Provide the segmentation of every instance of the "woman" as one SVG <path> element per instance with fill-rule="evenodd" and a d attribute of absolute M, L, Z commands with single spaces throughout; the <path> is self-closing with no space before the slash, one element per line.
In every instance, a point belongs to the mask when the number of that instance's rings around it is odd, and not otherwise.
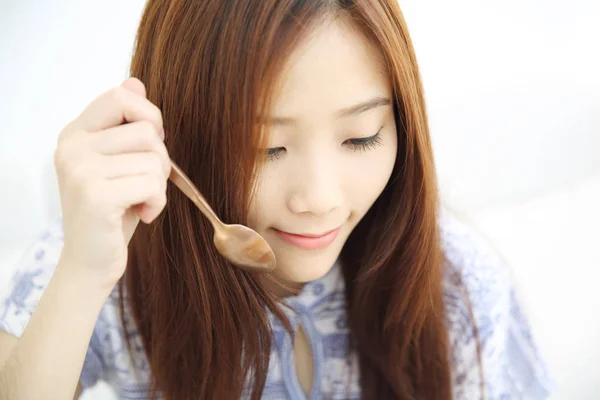
<path fill-rule="evenodd" d="M 480 239 L 440 209 L 423 95 L 415 55 L 399 7 L 393 0 L 271 0 L 171 2 L 149 0 L 142 18 L 131 68 L 133 79 L 99 97 L 61 133 L 55 155 L 63 215 L 62 222 L 44 235 L 14 281 L 14 290 L 0 311 L 2 393 L 10 398 L 68 398 L 101 380 L 109 382 L 121 398 L 211 399 L 264 398 L 414 399 L 545 398 L 550 384 L 513 291 L 507 269 Z M 275 272 L 262 276 L 240 270 L 223 260 L 212 244 L 213 229 L 192 203 L 167 182 L 170 156 L 186 171 L 225 222 L 246 224 L 266 238 L 277 256 Z"/>

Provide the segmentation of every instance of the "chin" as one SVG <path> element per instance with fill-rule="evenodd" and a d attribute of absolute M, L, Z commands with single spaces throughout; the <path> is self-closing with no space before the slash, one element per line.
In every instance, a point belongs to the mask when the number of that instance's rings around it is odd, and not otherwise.
<path fill-rule="evenodd" d="M 337 259 L 337 256 L 330 256 L 318 257 L 314 260 L 313 257 L 304 257 L 304 261 L 292 260 L 282 260 L 281 265 L 279 263 L 273 273 L 278 279 L 294 283 L 305 283 L 320 279 L 328 273 L 333 267 Z"/>

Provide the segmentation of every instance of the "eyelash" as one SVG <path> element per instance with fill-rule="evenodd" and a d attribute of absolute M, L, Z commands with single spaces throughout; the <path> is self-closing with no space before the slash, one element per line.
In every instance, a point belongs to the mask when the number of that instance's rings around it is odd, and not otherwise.
<path fill-rule="evenodd" d="M 280 158 L 285 148 L 281 147 L 276 147 L 278 148 L 269 148 L 267 151 L 267 161 L 274 161 Z"/>
<path fill-rule="evenodd" d="M 381 127 L 376 134 L 368 137 L 351 139 L 346 140 L 343 144 L 349 146 L 351 151 L 360 151 L 360 152 L 374 149 L 382 144 L 381 131 L 384 127 Z M 285 147 L 278 147 L 274 148 L 267 149 L 267 161 L 273 161 L 278 159 L 283 155 L 281 154 L 285 151 Z"/>
<path fill-rule="evenodd" d="M 343 142 L 350 146 L 352 151 L 364 151 L 374 149 L 382 144 L 382 139 L 380 134 L 383 127 L 381 127 L 376 134 L 369 137 L 354 139 L 349 139 Z"/>

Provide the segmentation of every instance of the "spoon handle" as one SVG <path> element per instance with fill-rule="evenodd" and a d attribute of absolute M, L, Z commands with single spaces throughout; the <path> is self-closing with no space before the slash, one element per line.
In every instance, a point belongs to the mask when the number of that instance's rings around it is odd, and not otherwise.
<path fill-rule="evenodd" d="M 212 224 L 215 230 L 221 230 L 223 224 L 214 212 L 204 197 L 183 171 L 179 168 L 175 162 L 171 160 L 172 169 L 169 178 L 199 209 L 209 220 Z"/>

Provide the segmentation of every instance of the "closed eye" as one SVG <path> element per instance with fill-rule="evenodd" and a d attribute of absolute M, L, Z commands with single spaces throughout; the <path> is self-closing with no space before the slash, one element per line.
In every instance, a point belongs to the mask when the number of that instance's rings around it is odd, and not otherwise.
<path fill-rule="evenodd" d="M 364 151 L 374 149 L 382 144 L 381 130 L 382 132 L 383 127 L 381 127 L 376 134 L 368 137 L 360 138 L 354 138 L 346 140 L 343 144 L 350 148 L 351 150 L 356 151 Z"/>
<path fill-rule="evenodd" d="M 343 142 L 343 145 L 347 147 L 353 151 L 363 151 L 370 150 L 374 149 L 382 144 L 382 140 L 381 133 L 383 126 L 373 135 L 368 137 L 347 139 L 347 140 Z M 287 151 L 285 147 L 274 147 L 266 150 L 266 155 L 267 161 L 272 161 L 277 160 Z"/>
<path fill-rule="evenodd" d="M 266 153 L 267 161 L 273 161 L 279 159 L 283 154 L 286 150 L 285 147 L 275 147 L 273 148 L 269 148 Z"/>

